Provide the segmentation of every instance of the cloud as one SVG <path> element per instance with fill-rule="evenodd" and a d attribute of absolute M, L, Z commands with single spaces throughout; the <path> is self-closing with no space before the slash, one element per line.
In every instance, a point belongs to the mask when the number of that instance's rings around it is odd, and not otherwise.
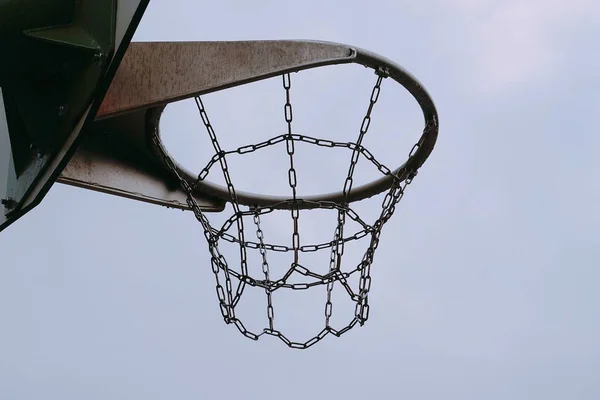
<path fill-rule="evenodd" d="M 575 32 L 582 26 L 584 21 L 597 17 L 600 13 L 600 4 L 591 0 L 578 0 L 566 2 L 556 0 L 530 1 L 513 0 L 503 2 L 464 0 L 454 3 L 453 7 L 465 21 L 467 32 L 466 44 L 473 56 L 473 73 L 471 77 L 486 91 L 501 93 L 517 85 L 542 83 L 554 78 L 566 67 L 570 60 L 566 55 L 569 47 L 574 45 Z"/>

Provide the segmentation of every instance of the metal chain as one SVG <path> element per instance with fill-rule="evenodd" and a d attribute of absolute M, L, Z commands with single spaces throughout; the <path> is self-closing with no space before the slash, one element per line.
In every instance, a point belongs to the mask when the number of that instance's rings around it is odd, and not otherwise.
<path fill-rule="evenodd" d="M 255 210 L 254 215 L 254 222 L 257 228 L 256 235 L 260 243 L 259 250 L 262 260 L 262 270 L 265 277 L 265 282 L 270 282 L 270 274 L 269 265 L 267 259 L 267 252 L 264 245 L 264 234 L 260 226 L 260 213 Z M 267 316 L 269 323 L 269 329 L 274 330 L 274 309 L 272 303 L 272 289 L 269 287 L 265 287 L 265 292 L 267 296 Z"/>
<path fill-rule="evenodd" d="M 297 201 L 297 178 L 296 171 L 294 167 L 294 161 L 295 147 L 294 140 L 292 136 L 292 125 L 293 115 L 290 97 L 291 83 L 291 78 L 289 73 L 283 74 L 283 87 L 285 91 L 285 96 L 286 100 L 284 108 L 284 114 L 287 127 L 286 144 L 286 148 L 289 159 L 290 166 L 288 172 L 289 185 L 292 191 L 291 215 L 293 223 L 292 245 L 293 257 L 292 269 L 298 264 L 299 258 L 300 239 L 298 221 L 299 223 L 299 207 Z"/>
<path fill-rule="evenodd" d="M 362 145 L 364 137 L 367 133 L 371 122 L 371 114 L 378 99 L 381 89 L 382 80 L 389 75 L 385 69 L 378 69 L 377 72 L 378 77 L 375 85 L 372 91 L 369 106 L 361 124 L 359 136 L 354 149 L 352 155 L 347 177 L 344 184 L 343 191 L 342 191 L 344 199 L 341 203 L 344 203 L 352 188 L 354 171 L 359 159 L 360 152 L 357 148 Z"/>
<path fill-rule="evenodd" d="M 372 91 L 369 106 L 361 124 L 358 142 L 336 142 L 292 133 L 292 107 L 290 97 L 291 83 L 290 74 L 283 74 L 283 86 L 285 93 L 284 115 L 287 126 L 287 133 L 257 144 L 243 146 L 234 150 L 224 151 L 220 146 L 201 99 L 196 97 L 197 107 L 214 149 L 215 154 L 194 182 L 188 182 L 181 174 L 162 146 L 157 130 L 153 131 L 152 142 L 161 153 L 165 164 L 179 181 L 188 198 L 187 203 L 202 226 L 209 248 L 212 269 L 216 279 L 216 290 L 222 315 L 226 323 L 235 325 L 242 334 L 254 340 L 265 334 L 277 337 L 291 348 L 305 349 L 317 343 L 330 333 L 339 337 L 357 324 L 363 325 L 369 316 L 368 294 L 371 287 L 371 267 L 382 229 L 394 212 L 396 205 L 403 197 L 406 188 L 412 181 L 417 171 L 411 171 L 403 181 L 397 178 L 389 168 L 379 162 L 362 144 L 370 125 L 372 110 L 379 97 L 382 81 L 387 75 L 387 71 L 378 68 L 376 83 Z M 266 207 L 256 206 L 247 211 L 241 211 L 225 157 L 232 154 L 247 154 L 285 141 L 289 158 L 288 181 L 293 197 L 279 204 Z M 302 142 L 325 147 L 344 147 L 352 150 L 352 156 L 343 191 L 344 200 L 340 203 L 305 200 L 297 197 L 297 178 L 294 164 L 295 142 Z M 325 306 L 325 327 L 316 335 L 304 342 L 292 342 L 281 332 L 275 329 L 272 293 L 279 289 L 305 290 L 318 285 L 326 285 L 327 295 Z M 380 217 L 370 226 L 348 205 L 346 199 L 352 188 L 354 170 L 361 155 L 376 166 L 381 173 L 392 178 L 392 184 L 382 201 Z M 226 183 L 234 213 L 219 229 L 213 227 L 195 199 L 194 192 L 199 183 L 206 179 L 212 167 L 218 163 Z M 299 204 L 317 208 L 335 210 L 338 215 L 333 241 L 317 244 L 301 245 L 299 230 Z M 258 334 L 248 330 L 235 314 L 235 308 L 247 285 L 264 289 L 267 296 L 267 309 L 268 327 Z M 292 245 L 288 246 L 265 243 L 260 217 L 280 208 L 290 209 L 293 224 Z M 355 304 L 355 316 L 343 329 L 337 330 L 330 325 L 333 308 L 332 293 L 336 281 L 340 283 Z M 369 245 L 360 263 L 351 271 L 341 272 L 341 265 L 345 244 L 351 241 L 359 240 L 370 235 Z M 331 249 L 328 274 L 322 275 L 314 272 L 299 263 L 299 253 L 323 250 Z M 293 262 L 287 272 L 277 281 L 272 281 L 267 255 L 268 251 L 283 252 L 293 252 Z M 220 252 L 218 246 L 220 239 L 240 245 L 240 272 L 230 268 L 224 256 Z M 258 249 L 261 256 L 263 279 L 254 279 L 248 275 L 247 249 Z M 256 227 L 257 242 L 246 241 L 244 234 L 244 217 L 251 217 Z M 363 229 L 353 235 L 343 236 L 346 216 L 359 223 Z M 294 272 L 312 279 L 309 283 L 292 283 L 286 282 Z M 360 273 L 358 291 L 354 292 L 347 279 L 355 273 Z M 235 224 L 238 233 L 234 235 L 227 232 Z M 409 153 L 409 162 L 418 146 L 418 142 Z M 232 279 L 236 279 L 238 284 L 234 294 Z M 220 282 L 222 274 L 225 278 L 224 285 Z"/>
<path fill-rule="evenodd" d="M 196 97 L 195 101 L 202 120 L 209 136 L 214 149 L 217 154 L 222 154 L 222 150 L 204 107 L 200 97 Z M 234 210 L 235 214 L 239 214 L 240 210 L 235 189 L 230 176 L 226 158 L 227 157 L 223 156 L 219 158 L 222 171 L 230 197 L 231 203 Z M 230 307 L 229 318 L 235 317 L 234 312 L 234 308 L 242 293 L 245 286 L 244 281 L 238 281 L 238 285 L 235 298 L 232 294 L 232 287 L 231 278 L 228 270 L 225 270 L 225 278 L 226 288 Z M 241 244 L 240 249 L 242 274 L 247 276 L 246 247 Z M 240 241 L 245 241 L 244 235 L 243 218 L 238 218 L 236 221 L 238 229 L 238 237 Z"/>
<path fill-rule="evenodd" d="M 361 147 L 364 137 L 368 131 L 370 125 L 372 112 L 379 96 L 383 79 L 388 76 L 387 72 L 382 70 L 377 70 L 378 77 L 375 85 L 372 90 L 369 106 L 361 124 L 359 136 L 354 149 L 353 149 L 349 168 L 342 192 L 343 196 L 341 203 L 342 205 L 348 207 L 347 198 L 352 188 L 353 182 L 353 175 L 361 153 L 358 148 Z M 337 239 L 344 236 L 344 229 L 346 221 L 346 213 L 344 209 L 338 209 L 338 223 L 335 230 L 334 238 L 335 246 L 332 248 L 330 260 L 330 274 L 339 271 L 340 265 L 344 250 L 344 242 Z M 331 299 L 334 282 L 333 280 L 327 284 L 327 301 L 325 306 L 326 326 L 329 327 L 329 323 L 332 312 L 332 306 Z M 359 296 L 363 293 L 362 291 Z"/>
<path fill-rule="evenodd" d="M 381 173 L 386 176 L 391 176 L 393 171 L 377 160 L 368 149 L 363 146 L 353 142 L 337 142 L 325 139 L 320 139 L 298 134 L 292 134 L 291 137 L 296 142 L 302 142 L 322 147 L 331 148 L 344 147 L 354 151 L 355 150 L 359 151 L 368 161 L 372 162 Z M 214 155 L 206 166 L 202 170 L 198 176 L 196 183 L 203 181 L 209 173 L 211 168 L 223 157 L 230 154 L 239 154 L 239 155 L 251 153 L 266 147 L 272 146 L 286 140 L 291 135 L 282 134 L 265 141 L 250 145 L 246 145 L 233 150 L 225 151 Z"/>

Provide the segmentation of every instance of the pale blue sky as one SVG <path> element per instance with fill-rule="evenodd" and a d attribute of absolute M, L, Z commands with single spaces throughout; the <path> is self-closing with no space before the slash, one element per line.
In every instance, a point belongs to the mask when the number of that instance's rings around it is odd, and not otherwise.
<path fill-rule="evenodd" d="M 599 33 L 600 4 L 592 0 L 426 1 L 304 1 L 300 2 L 152 0 L 137 33 L 137 41 L 280 39 L 316 39 L 341 42 L 375 51 L 399 63 L 415 75 L 431 93 L 440 113 L 440 137 L 436 148 L 385 230 L 374 262 L 370 321 L 339 339 L 331 337 L 305 352 L 289 350 L 272 338 L 251 342 L 221 320 L 203 233 L 191 214 L 55 184 L 43 203 L 0 235 L 0 399 L 170 399 L 213 398 L 230 399 L 381 398 L 442 399 L 596 399 L 600 397 L 600 251 L 598 246 L 600 167 L 599 111 L 600 58 L 595 50 Z M 373 76 L 362 68 L 336 67 L 292 76 L 296 120 L 303 133 L 351 140 L 366 108 Z M 205 98 L 218 133 L 226 143 L 249 142 L 282 127 L 282 89 L 278 80 Z M 402 92 L 391 85 L 382 95 L 369 146 L 391 165 L 401 162 L 418 136 L 419 112 Z M 189 103 L 173 106 L 164 119 L 165 140 L 186 165 L 197 167 L 195 155 L 208 156 L 205 148 L 196 149 L 199 121 Z M 277 191 L 286 170 L 269 156 L 231 161 L 241 187 Z M 295 303 L 282 297 L 284 309 L 276 314 L 288 330 L 303 334 L 311 323 L 322 323 L 322 291 L 313 298 L 309 292 Z M 305 163 L 307 191 L 329 190 L 340 163 L 323 158 L 324 167 Z M 321 222 L 306 216 L 304 236 L 321 236 Z M 318 150 L 314 157 L 345 157 Z M 360 209 L 367 214 L 374 209 L 368 204 Z M 260 295 L 248 304 L 259 305 Z"/>

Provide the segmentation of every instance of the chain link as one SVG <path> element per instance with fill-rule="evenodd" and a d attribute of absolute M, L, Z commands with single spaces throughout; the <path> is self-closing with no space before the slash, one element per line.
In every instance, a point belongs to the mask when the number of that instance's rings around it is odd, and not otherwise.
<path fill-rule="evenodd" d="M 298 221 L 299 223 L 299 207 L 297 201 L 297 180 L 296 171 L 294 167 L 294 162 L 295 146 L 292 134 L 292 124 L 293 116 L 292 107 L 290 99 L 291 83 L 291 78 L 289 73 L 283 74 L 283 87 L 285 91 L 285 96 L 286 100 L 284 110 L 285 120 L 287 124 L 286 148 L 289 159 L 290 166 L 288 171 L 289 185 L 292 191 L 292 203 L 290 209 L 291 215 L 293 222 L 292 247 L 293 255 L 293 261 L 292 268 L 299 264 L 299 258 L 300 239 Z"/>
<path fill-rule="evenodd" d="M 260 226 L 260 213 L 255 209 L 254 216 L 254 222 L 257 228 L 256 235 L 260 243 L 259 247 L 259 251 L 261 256 L 262 262 L 262 270 L 265 278 L 265 282 L 270 282 L 270 274 L 269 265 L 267 259 L 267 252 L 264 245 L 264 234 Z M 265 287 L 265 292 L 267 296 L 267 316 L 269 323 L 269 329 L 274 330 L 274 309 L 272 303 L 272 289 L 269 287 Z"/>
<path fill-rule="evenodd" d="M 292 133 L 293 112 L 291 102 L 291 81 L 289 73 L 283 75 L 283 86 L 285 93 L 284 115 L 288 132 L 257 144 L 252 144 L 226 151 L 222 149 L 200 97 L 195 98 L 200 115 L 213 147 L 215 154 L 201 171 L 194 182 L 189 182 L 181 175 L 163 147 L 156 128 L 152 136 L 152 142 L 159 151 L 167 168 L 176 176 L 187 196 L 187 203 L 202 227 L 209 249 L 212 270 L 216 281 L 216 291 L 220 309 L 225 322 L 234 325 L 245 336 L 256 341 L 263 335 L 275 336 L 292 348 L 305 349 L 312 346 L 330 334 L 339 337 L 358 324 L 362 325 L 367 321 L 369 314 L 368 296 L 371 286 L 371 267 L 383 227 L 393 214 L 407 187 L 416 175 L 416 171 L 409 171 L 404 180 L 398 179 L 389 168 L 378 161 L 362 144 L 370 126 L 372 111 L 379 97 L 382 81 L 389 75 L 385 69 L 378 69 L 376 82 L 371 94 L 369 106 L 361 124 L 357 142 L 337 142 Z M 293 197 L 279 204 L 266 207 L 255 206 L 246 211 L 240 208 L 227 163 L 227 156 L 235 154 L 246 154 L 284 142 L 289 157 L 288 182 Z M 353 151 L 343 189 L 343 200 L 339 203 L 323 201 L 310 201 L 297 197 L 297 179 L 294 161 L 296 141 L 329 148 L 344 147 Z M 275 327 L 275 316 L 272 298 L 273 292 L 280 289 L 305 290 L 319 285 L 326 285 L 325 327 L 316 335 L 304 342 L 293 342 Z M 348 205 L 347 198 L 352 189 L 354 171 L 361 155 L 373 164 L 384 175 L 392 178 L 392 184 L 383 198 L 380 216 L 373 225 L 368 224 Z M 211 168 L 217 164 L 221 167 L 234 213 L 219 229 L 213 227 L 194 197 L 194 189 L 209 175 Z M 300 205 L 309 203 L 314 208 L 336 210 L 338 217 L 333 239 L 329 242 L 301 245 L 299 230 Z M 235 308 L 247 286 L 264 288 L 267 298 L 267 311 L 268 327 L 259 333 L 250 332 L 235 314 Z M 292 218 L 293 230 L 291 246 L 266 243 L 260 217 L 281 208 L 289 209 Z M 339 331 L 331 326 L 333 310 L 332 292 L 337 281 L 355 304 L 354 318 Z M 368 247 L 360 263 L 352 270 L 346 272 L 340 271 L 346 243 L 361 239 L 370 236 Z M 325 275 L 319 274 L 300 264 L 300 253 L 316 252 L 330 248 L 329 270 Z M 272 280 L 268 257 L 268 251 L 293 253 L 293 262 L 283 276 L 276 281 Z M 220 240 L 238 244 L 240 249 L 240 272 L 230 268 L 225 258 L 218 249 Z M 261 257 L 263 279 L 253 279 L 248 272 L 247 249 L 257 249 Z M 246 241 L 244 234 L 244 217 L 252 217 L 256 230 L 257 241 Z M 347 217 L 356 222 L 363 228 L 353 235 L 343 235 Z M 295 273 L 313 280 L 301 283 L 289 283 L 288 279 Z M 358 292 L 353 290 L 347 279 L 355 273 L 359 273 Z M 418 147 L 418 143 L 410 150 L 409 161 Z M 228 232 L 234 225 L 237 229 L 235 235 Z M 232 279 L 237 280 L 237 288 L 233 289 Z"/>
<path fill-rule="evenodd" d="M 214 155 L 206 166 L 202 170 L 199 174 L 196 183 L 204 180 L 208 175 L 212 167 L 223 157 L 230 154 L 239 154 L 239 155 L 251 153 L 266 147 L 272 146 L 284 141 L 288 138 L 290 138 L 297 142 L 302 142 L 328 148 L 335 148 L 342 147 L 357 151 L 369 161 L 373 163 L 378 170 L 385 176 L 392 176 L 392 170 L 377 160 L 368 149 L 363 146 L 353 142 L 339 142 L 323 139 L 314 138 L 309 136 L 298 134 L 282 134 L 265 141 L 256 144 L 246 145 L 233 150 L 225 151 Z M 411 154 L 418 148 L 418 144 L 416 144 Z"/>

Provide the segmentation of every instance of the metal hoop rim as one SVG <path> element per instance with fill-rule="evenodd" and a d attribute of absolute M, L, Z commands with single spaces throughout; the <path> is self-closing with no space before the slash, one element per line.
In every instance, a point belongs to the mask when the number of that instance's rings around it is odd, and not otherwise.
<path fill-rule="evenodd" d="M 391 187 L 395 179 L 402 181 L 412 178 L 429 157 L 437 140 L 439 128 L 437 110 L 431 97 L 420 82 L 407 71 L 397 64 L 388 59 L 370 51 L 352 47 L 354 55 L 333 64 L 348 63 L 356 63 L 375 70 L 383 70 L 388 76 L 401 85 L 410 93 L 420 106 L 424 119 L 424 127 L 422 135 L 417 143 L 412 149 L 406 162 L 392 172 L 392 176 L 386 176 L 371 182 L 352 189 L 345 198 L 345 202 L 351 203 L 369 198 L 383 192 Z M 236 190 L 236 196 L 239 204 L 252 207 L 272 207 L 278 209 L 288 209 L 292 206 L 288 197 L 256 194 Z M 315 207 L 314 203 L 325 201 L 340 204 L 344 198 L 343 191 L 301 197 L 293 206 L 302 209 L 310 209 Z M 195 193 L 220 199 L 227 202 L 231 201 L 230 195 L 226 187 L 202 180 L 195 185 Z M 148 109 L 148 135 L 150 139 L 155 133 L 160 141 L 159 121 L 165 106 Z M 160 150 L 149 141 L 152 149 L 158 159 L 162 160 L 163 151 L 170 157 L 179 174 L 192 185 L 196 182 L 197 178 L 173 159 L 166 151 L 163 144 Z M 312 65 L 302 69 L 315 68 L 322 65 Z M 298 72 L 299 69 L 287 72 Z"/>

